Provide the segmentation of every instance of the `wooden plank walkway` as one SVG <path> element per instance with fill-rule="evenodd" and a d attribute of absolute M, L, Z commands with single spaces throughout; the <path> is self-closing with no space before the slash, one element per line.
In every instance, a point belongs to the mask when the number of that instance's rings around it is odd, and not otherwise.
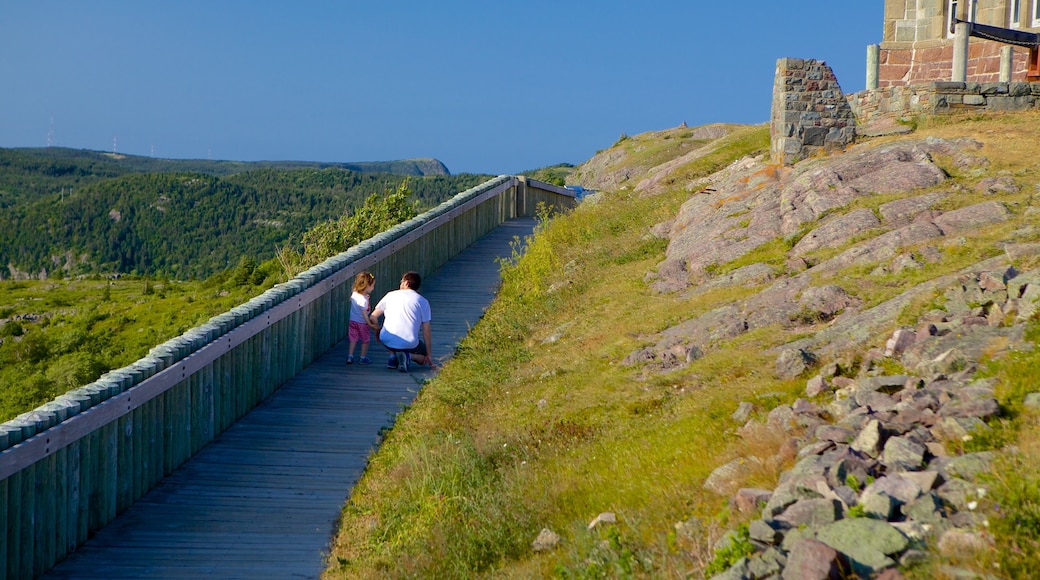
<path fill-rule="evenodd" d="M 345 339 L 282 387 L 263 404 L 239 421 L 44 577 L 87 579 L 145 578 L 317 578 L 322 573 L 339 512 L 377 442 L 378 433 L 402 407 L 412 401 L 422 381 L 433 374 L 427 367 L 408 374 L 386 369 L 387 351 L 374 340 L 370 350 L 371 366 L 344 365 L 348 345 Z M 533 219 L 515 219 L 496 229 L 423 281 L 420 292 L 431 301 L 434 357 L 444 362 L 492 300 L 499 281 L 497 258 L 511 255 L 511 239 L 532 233 Z M 378 280 L 376 301 L 400 280 Z"/>

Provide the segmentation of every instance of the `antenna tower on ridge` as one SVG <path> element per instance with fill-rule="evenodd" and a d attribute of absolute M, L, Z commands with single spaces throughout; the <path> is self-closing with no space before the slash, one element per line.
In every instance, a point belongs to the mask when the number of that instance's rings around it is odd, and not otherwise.
<path fill-rule="evenodd" d="M 50 121 L 50 126 L 47 135 L 47 147 L 53 147 L 54 127 L 54 119 L 52 114 Z"/>

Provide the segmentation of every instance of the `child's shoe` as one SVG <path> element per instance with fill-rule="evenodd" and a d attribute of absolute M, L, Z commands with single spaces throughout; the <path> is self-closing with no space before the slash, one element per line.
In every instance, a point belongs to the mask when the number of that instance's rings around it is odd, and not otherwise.
<path fill-rule="evenodd" d="M 361 365 L 370 365 L 371 361 L 366 357 L 361 357 L 359 361 L 360 366 Z"/>
<path fill-rule="evenodd" d="M 398 361 L 396 353 L 391 353 L 388 361 L 386 365 L 388 369 L 396 369 L 398 366 Z"/>
<path fill-rule="evenodd" d="M 353 357 L 352 355 L 348 355 L 348 356 L 346 359 L 346 365 L 352 365 L 353 363 Z"/>
<path fill-rule="evenodd" d="M 409 372 L 409 354 L 404 352 L 397 352 L 397 367 L 400 372 Z"/>

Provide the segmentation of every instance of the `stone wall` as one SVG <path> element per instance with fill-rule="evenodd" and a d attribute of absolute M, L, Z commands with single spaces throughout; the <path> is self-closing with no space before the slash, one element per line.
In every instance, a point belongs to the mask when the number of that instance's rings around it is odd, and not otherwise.
<path fill-rule="evenodd" d="M 831 68 L 822 61 L 811 59 L 782 58 L 777 61 L 771 116 L 770 134 L 771 140 L 771 162 L 781 164 L 789 164 L 814 155 L 843 149 L 854 140 L 856 120 Z"/>
<path fill-rule="evenodd" d="M 1020 111 L 1040 108 L 1040 83 L 1014 82 L 1009 83 L 945 82 L 933 82 L 918 85 L 895 87 L 883 87 L 873 90 L 862 91 L 849 97 L 849 103 L 858 123 L 865 124 L 881 117 L 909 117 L 935 114 Z"/>

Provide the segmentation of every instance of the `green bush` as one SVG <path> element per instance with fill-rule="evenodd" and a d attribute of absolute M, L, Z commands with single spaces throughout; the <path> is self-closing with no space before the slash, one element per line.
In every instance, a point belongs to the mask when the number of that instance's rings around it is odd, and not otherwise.
<path fill-rule="evenodd" d="M 6 322 L 3 326 L 0 326 L 0 337 L 13 337 L 22 336 L 25 332 L 21 323 L 16 320 L 11 320 Z"/>
<path fill-rule="evenodd" d="M 319 223 L 302 236 L 302 252 L 288 244 L 279 249 L 277 257 L 287 277 L 291 277 L 357 244 L 417 215 L 416 203 L 408 200 L 412 192 L 406 179 L 395 189 L 387 188 L 383 195 L 373 194 L 366 199 L 362 207 L 336 220 Z"/>
<path fill-rule="evenodd" d="M 740 524 L 730 538 L 729 543 L 716 551 L 715 557 L 705 570 L 705 577 L 710 577 L 723 572 L 730 568 L 741 559 L 754 553 L 755 549 L 750 539 L 748 524 Z"/>

